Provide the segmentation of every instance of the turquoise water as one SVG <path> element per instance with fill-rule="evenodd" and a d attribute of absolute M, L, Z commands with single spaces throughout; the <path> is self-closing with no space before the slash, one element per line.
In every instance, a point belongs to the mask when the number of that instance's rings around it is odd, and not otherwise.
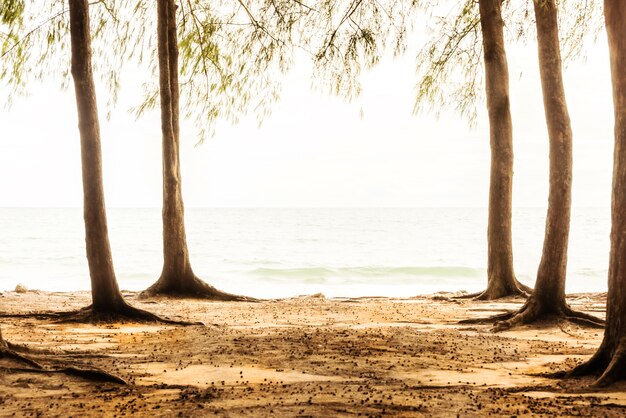
<path fill-rule="evenodd" d="M 223 290 L 261 297 L 281 297 L 322 292 L 328 296 L 409 296 L 439 291 L 480 290 L 486 283 L 486 209 L 466 208 L 429 209 L 188 209 L 186 219 L 191 260 L 197 275 Z M 3 208 L 0 213 L 0 290 L 11 290 L 20 282 L 30 288 L 55 291 L 89 289 L 81 209 L 25 209 Z M 159 276 L 162 260 L 160 209 L 109 209 L 109 225 L 114 262 L 121 289 L 143 290 Z M 608 208 L 574 208 L 570 243 L 567 290 L 571 292 L 606 290 L 610 224 Z M 545 209 L 531 208 L 514 210 L 514 258 L 518 279 L 532 286 L 541 253 L 544 229 Z"/>

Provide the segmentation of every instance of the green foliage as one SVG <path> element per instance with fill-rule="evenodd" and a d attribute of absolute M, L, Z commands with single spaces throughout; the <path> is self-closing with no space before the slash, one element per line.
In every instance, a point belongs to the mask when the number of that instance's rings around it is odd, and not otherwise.
<path fill-rule="evenodd" d="M 53 79 L 58 80 L 62 88 L 69 86 L 70 74 L 69 10 L 66 0 L 51 0 L 44 2 L 33 0 L 11 1 L 3 2 L 0 11 L 1 19 L 0 30 L 3 40 L 0 52 L 0 79 L 8 88 L 7 104 L 10 104 L 14 96 L 26 94 L 32 83 Z M 120 70 L 129 55 L 129 49 L 134 45 L 129 41 L 132 36 L 130 21 L 122 22 L 118 17 L 117 0 L 95 0 L 90 3 L 90 16 L 94 73 L 104 82 L 111 92 L 107 105 L 109 111 L 115 103 L 120 86 L 119 81 Z"/>
<path fill-rule="evenodd" d="M 242 115 L 253 111 L 260 123 L 270 112 L 271 106 L 278 100 L 283 76 L 293 63 L 293 56 L 298 50 L 314 62 L 317 86 L 329 87 L 331 93 L 350 98 L 359 93 L 358 76 L 363 68 L 369 68 L 377 63 L 387 44 L 394 42 L 394 49 L 398 54 L 404 50 L 406 12 L 415 3 L 396 0 L 384 6 L 377 0 L 327 1 L 308 6 L 307 0 L 241 0 L 233 1 L 184 0 L 178 3 L 178 29 L 180 68 L 181 107 L 184 117 L 195 120 L 201 139 L 214 132 L 215 121 L 224 119 L 236 124 Z M 145 95 L 143 103 L 134 109 L 137 115 L 159 105 L 157 92 L 158 82 L 145 83 Z M 153 74 L 156 80 L 156 58 L 151 55 Z M 141 22 L 155 21 L 144 15 Z M 154 54 L 154 50 L 142 53 Z"/>
<path fill-rule="evenodd" d="M 432 38 L 427 42 L 418 55 L 417 62 L 417 70 L 418 78 L 416 103 L 414 109 L 416 113 L 426 109 L 433 109 L 437 115 L 444 108 L 453 107 L 457 112 L 466 117 L 473 123 L 476 115 L 475 104 L 482 91 L 483 75 L 480 65 L 482 61 L 482 42 L 478 4 L 475 0 L 464 0 L 447 16 L 436 16 L 430 11 L 429 19 L 436 23 L 431 30 Z"/>
<path fill-rule="evenodd" d="M 467 119 L 471 125 L 476 121 L 477 105 L 484 100 L 484 70 L 482 66 L 482 38 L 478 5 L 478 0 L 460 0 L 451 2 L 453 7 L 450 12 L 444 15 L 436 16 L 433 11 L 439 2 L 433 1 L 422 9 L 429 11 L 430 36 L 418 56 L 417 69 L 418 78 L 416 100 L 414 112 L 429 110 L 439 114 L 442 110 L 451 108 Z M 559 29 L 561 41 L 562 57 L 565 64 L 574 59 L 584 57 L 585 39 L 596 37 L 603 25 L 600 0 L 559 0 Z M 509 45 L 536 42 L 536 37 L 533 2 L 542 0 L 525 0 L 523 1 L 505 1 L 503 5 L 503 17 L 505 25 L 505 38 Z"/>
<path fill-rule="evenodd" d="M 181 113 L 183 117 L 194 120 L 201 140 L 214 132 L 216 120 L 227 120 L 236 124 L 243 115 L 254 113 L 260 121 L 269 114 L 272 106 L 278 100 L 284 73 L 291 67 L 296 51 L 312 59 L 314 71 L 314 86 L 348 99 L 356 98 L 361 89 L 359 81 L 362 71 L 376 65 L 388 50 L 400 55 L 406 52 L 408 34 L 412 32 L 414 23 L 426 17 L 429 28 L 428 37 L 420 48 L 417 60 L 418 83 L 415 111 L 432 110 L 436 113 L 445 108 L 452 108 L 473 122 L 477 104 L 483 97 L 482 44 L 477 0 L 307 0 L 178 0 L 177 14 L 180 67 Z M 68 8 L 66 0 L 50 0 L 43 3 L 35 0 L 4 0 L 0 5 L 0 80 L 10 87 L 9 103 L 14 94 L 25 94 L 33 81 L 55 78 L 64 86 L 68 86 L 70 65 Z M 92 0 L 90 4 L 94 72 L 109 88 L 108 111 L 114 106 L 120 87 L 120 75 L 125 65 L 133 65 L 145 70 L 144 99 L 133 110 L 138 116 L 159 105 L 156 36 L 156 5 L 154 0 Z M 559 0 L 564 57 L 568 59 L 581 55 L 587 33 L 597 33 L 602 24 L 598 0 Z M 504 8 L 505 34 L 509 43 L 535 38 L 532 0 L 506 2 Z"/>
<path fill-rule="evenodd" d="M 242 115 L 253 112 L 260 121 L 269 114 L 273 103 L 278 100 L 282 77 L 292 64 L 295 50 L 303 51 L 315 64 L 316 80 L 319 86 L 329 86 L 332 93 L 351 98 L 359 93 L 358 77 L 362 68 L 369 68 L 377 63 L 386 46 L 392 42 L 396 53 L 403 52 L 405 45 L 407 11 L 415 5 L 414 1 L 393 0 L 384 6 L 379 0 L 326 0 L 310 6 L 302 0 L 179 0 L 177 14 L 180 63 L 181 110 L 183 117 L 194 119 L 201 139 L 214 132 L 215 121 L 224 119 L 236 123 Z M 94 71 L 106 84 L 110 91 L 109 110 L 116 100 L 120 85 L 120 74 L 125 63 L 134 62 L 147 69 L 144 100 L 133 109 L 138 116 L 159 105 L 156 47 L 156 7 L 153 0 L 97 0 L 90 3 Z M 51 78 L 60 79 L 63 86 L 69 83 L 69 26 L 66 0 L 50 0 L 44 8 L 36 7 L 36 0 L 24 0 L 15 7 L 3 2 L 4 15 L 21 17 L 2 20 L 3 43 L 0 79 L 10 86 L 13 94 L 26 93 L 31 82 Z"/>
<path fill-rule="evenodd" d="M 11 24 L 22 19 L 24 9 L 24 5 L 23 0 L 4 0 L 0 5 L 0 23 L 5 24 Z"/>
<path fill-rule="evenodd" d="M 405 53 L 407 45 L 407 32 L 412 27 L 413 13 L 419 4 L 414 0 L 324 0 L 319 3 L 311 21 L 307 23 L 304 42 L 312 53 L 315 63 L 314 80 L 317 87 L 325 88 L 332 94 L 351 99 L 359 95 L 361 90 L 359 77 L 364 69 L 369 69 L 376 65 L 387 50 L 392 50 L 395 55 Z"/>
<path fill-rule="evenodd" d="M 297 27 L 311 10 L 306 5 L 289 0 L 251 1 L 198 1 L 184 0 L 179 3 L 177 16 L 178 20 L 178 39 L 180 66 L 181 111 L 184 117 L 194 119 L 201 139 L 214 132 L 215 121 L 223 119 L 236 124 L 241 116 L 252 110 L 260 121 L 269 114 L 272 105 L 279 97 L 281 77 L 292 63 L 294 36 Z M 134 110 L 138 115 L 158 105 L 157 82 L 145 84 L 145 101 Z M 151 63 L 155 68 L 156 60 L 153 56 Z"/>

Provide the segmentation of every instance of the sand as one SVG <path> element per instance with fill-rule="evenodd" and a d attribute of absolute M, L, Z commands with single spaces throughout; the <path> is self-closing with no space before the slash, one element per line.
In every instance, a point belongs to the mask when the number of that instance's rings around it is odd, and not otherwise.
<path fill-rule="evenodd" d="M 521 298 L 488 303 L 427 296 L 399 300 L 382 298 L 328 299 L 320 295 L 276 301 L 230 303 L 170 300 L 147 303 L 137 301 L 135 293 L 125 292 L 125 297 L 135 305 L 167 317 L 204 322 L 205 326 L 181 327 L 145 324 L 58 324 L 50 320 L 33 318 L 0 318 L 0 322 L 5 339 L 41 351 L 31 355 L 50 368 L 64 363 L 95 366 L 124 378 L 129 384 L 100 383 L 61 374 L 36 374 L 12 369 L 21 365 L 6 359 L 0 360 L 0 416 L 304 416 L 570 416 L 623 416 L 626 412 L 626 385 L 600 391 L 590 389 L 591 379 L 552 380 L 537 374 L 567 369 L 589 357 L 601 341 L 603 330 L 582 328 L 566 322 L 545 324 L 493 334 L 489 325 L 458 325 L 458 320 L 494 314 L 521 306 Z M 89 304 L 88 292 L 54 293 L 29 291 L 25 293 L 5 292 L 0 298 L 0 312 L 21 313 L 48 310 L 69 310 Z M 585 294 L 568 299 L 572 306 L 603 317 L 605 302 L 602 295 Z"/>

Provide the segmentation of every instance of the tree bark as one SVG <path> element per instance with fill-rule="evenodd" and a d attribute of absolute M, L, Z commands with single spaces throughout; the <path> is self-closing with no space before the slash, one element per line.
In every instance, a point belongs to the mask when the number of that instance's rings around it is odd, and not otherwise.
<path fill-rule="evenodd" d="M 603 340 L 598 350 L 590 360 L 572 371 L 571 375 L 601 374 L 596 382 L 597 386 L 607 386 L 617 381 L 626 379 L 626 3 L 622 0 L 604 0 L 605 22 L 608 36 L 613 92 L 615 123 L 614 133 L 615 137 L 611 216 L 612 220 L 610 256 L 609 261 L 606 329 Z"/>
<path fill-rule="evenodd" d="M 491 167 L 490 180 L 488 226 L 488 287 L 478 298 L 487 300 L 525 293 L 531 290 L 517 282 L 514 274 L 512 244 L 512 194 L 513 160 L 512 125 L 509 98 L 509 75 L 503 35 L 503 22 L 501 12 L 502 0 L 480 0 L 479 5 L 483 43 L 486 80 L 486 94 L 490 128 Z"/>
<path fill-rule="evenodd" d="M 249 300 L 251 299 L 222 292 L 198 279 L 192 269 L 187 245 L 184 218 L 184 209 L 181 184 L 180 157 L 179 96 L 178 69 L 178 54 L 176 20 L 176 5 L 174 0 L 157 0 L 157 28 L 162 141 L 163 208 L 162 212 L 163 230 L 163 250 L 164 262 L 161 275 L 155 284 L 142 293 L 141 297 L 147 297 L 161 295 L 204 298 L 220 300 Z"/>
<path fill-rule="evenodd" d="M 84 216 L 86 239 L 86 250 L 91 280 L 92 296 L 92 309 L 97 312 L 117 311 L 121 305 L 125 305 L 116 280 L 108 236 L 102 177 L 102 162 L 100 136 L 96 97 L 91 61 L 91 44 L 89 18 L 89 6 L 87 0 L 69 0 L 71 43 L 71 73 L 74 81 L 80 137 L 84 199 Z"/>
<path fill-rule="evenodd" d="M 188 277 L 193 275 L 189 259 L 184 221 L 184 209 L 182 197 L 179 148 L 178 104 L 177 59 L 177 47 L 176 38 L 170 38 L 176 32 L 174 15 L 171 15 L 174 7 L 173 0 L 158 0 L 158 46 L 161 111 L 163 174 L 163 240 L 164 262 L 162 277 L 164 281 L 175 281 L 179 277 Z"/>
<path fill-rule="evenodd" d="M 563 85 L 558 26 L 558 12 L 555 0 L 535 0 L 534 5 L 536 21 L 539 63 L 545 114 L 548 131 L 550 151 L 549 176 L 550 180 L 548 206 L 543 250 L 533 296 L 546 312 L 560 310 L 565 303 L 565 286 L 571 206 L 572 164 L 572 130 Z"/>

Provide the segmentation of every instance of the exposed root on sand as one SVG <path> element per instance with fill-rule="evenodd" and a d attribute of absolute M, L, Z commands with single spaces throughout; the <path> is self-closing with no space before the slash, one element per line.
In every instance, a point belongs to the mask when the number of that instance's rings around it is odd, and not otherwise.
<path fill-rule="evenodd" d="M 578 311 L 573 310 L 564 302 L 548 306 L 548 303 L 540 303 L 535 297 L 531 296 L 521 308 L 516 312 L 507 312 L 488 317 L 470 319 L 459 321 L 459 324 L 485 324 L 494 323 L 492 331 L 497 332 L 508 330 L 518 326 L 534 324 L 540 322 L 559 320 L 563 320 L 571 322 L 584 327 L 603 329 L 605 325 L 605 321 L 600 318 Z"/>
<path fill-rule="evenodd" d="M 43 366 L 40 362 L 20 353 L 12 347 L 17 347 L 17 346 L 3 340 L 0 333 L 0 359 L 5 359 L 24 364 L 29 367 L 10 367 L 0 366 L 0 369 L 5 373 L 40 373 L 47 374 L 58 373 L 80 377 L 92 381 L 109 382 L 122 384 L 126 384 L 126 381 L 117 376 L 97 368 L 85 367 L 79 367 L 72 365 L 56 368 L 48 368 Z M 65 363 L 65 361 L 56 361 Z"/>
<path fill-rule="evenodd" d="M 158 323 L 162 324 L 188 326 L 197 325 L 204 325 L 199 322 L 194 322 L 175 320 L 164 318 L 152 313 L 132 306 L 126 303 L 124 303 L 115 310 L 109 310 L 101 311 L 93 309 L 91 305 L 76 311 L 58 314 L 58 322 L 65 323 L 98 323 L 127 322 Z"/>
<path fill-rule="evenodd" d="M 607 387 L 617 382 L 626 380 L 626 340 L 622 339 L 618 340 L 613 348 L 608 342 L 605 334 L 605 339 L 596 353 L 587 361 L 581 364 L 570 371 L 565 373 L 565 377 L 599 376 L 594 383 L 593 386 L 600 388 Z"/>
<path fill-rule="evenodd" d="M 489 317 L 484 317 L 469 319 L 458 321 L 458 324 L 466 325 L 477 324 L 491 324 L 498 321 L 503 321 L 508 319 L 512 317 L 515 313 L 514 311 L 507 311 L 507 312 L 499 314 L 494 315 Z"/>
<path fill-rule="evenodd" d="M 0 359 L 8 359 L 20 362 L 37 369 L 43 369 L 43 366 L 36 361 L 30 358 L 19 353 L 11 348 L 9 348 L 8 344 L 4 346 L 0 346 Z"/>
<path fill-rule="evenodd" d="M 496 319 L 492 331 L 497 332 L 504 331 L 518 326 L 527 325 L 543 321 L 552 320 L 565 320 L 576 324 L 580 326 L 603 329 L 605 325 L 605 321 L 601 319 L 583 312 L 573 310 L 564 302 L 550 306 L 545 306 L 548 304 L 538 302 L 536 298 L 530 297 L 521 309 L 506 319 Z"/>
<path fill-rule="evenodd" d="M 92 305 L 77 310 L 64 312 L 44 312 L 22 313 L 0 313 L 0 317 L 25 318 L 50 319 L 55 320 L 59 323 L 104 323 L 127 322 L 154 323 L 173 325 L 189 326 L 196 325 L 205 325 L 200 322 L 194 322 L 175 320 L 161 317 L 152 313 L 132 306 L 124 302 L 110 309 L 104 310 L 95 310 Z"/>
<path fill-rule="evenodd" d="M 521 283 L 514 278 L 512 283 L 508 285 L 505 285 L 501 283 L 495 284 L 495 280 L 490 281 L 486 290 L 478 292 L 457 296 L 453 299 L 470 299 L 482 301 L 486 301 L 495 300 L 507 297 L 518 297 L 529 298 L 532 293 L 533 289 Z"/>
<path fill-rule="evenodd" d="M 35 368 L 4 367 L 0 369 L 8 373 L 26 373 L 49 374 L 62 374 L 79 377 L 91 381 L 115 383 L 126 385 L 126 381 L 120 377 L 99 369 L 93 368 L 82 368 L 71 366 L 67 367 L 57 369 Z"/>
<path fill-rule="evenodd" d="M 216 301 L 251 302 L 256 302 L 260 299 L 245 296 L 232 294 L 221 291 L 203 281 L 194 275 L 184 278 L 166 279 L 162 276 L 157 282 L 147 289 L 139 294 L 138 298 L 143 299 L 158 297 L 188 298 L 191 299 L 202 299 Z"/>

